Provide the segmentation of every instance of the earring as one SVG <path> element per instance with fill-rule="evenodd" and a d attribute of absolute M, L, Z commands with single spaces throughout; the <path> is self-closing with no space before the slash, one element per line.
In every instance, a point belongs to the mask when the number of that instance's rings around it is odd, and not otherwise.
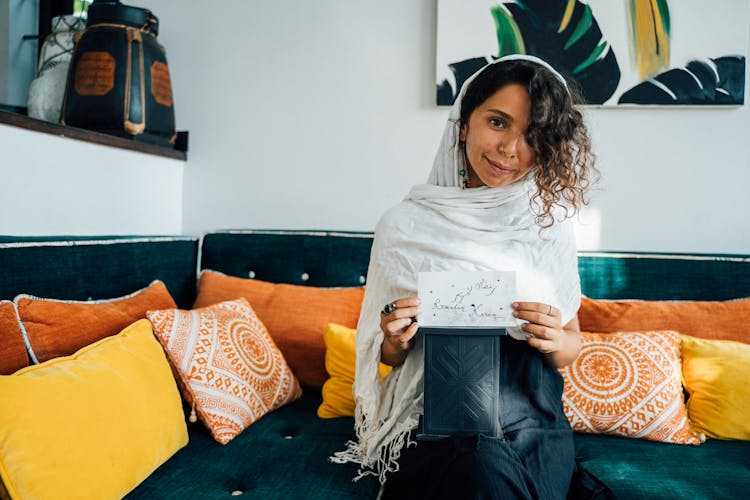
<path fill-rule="evenodd" d="M 463 188 L 468 188 L 470 180 L 467 166 L 464 166 L 464 168 L 459 168 L 458 173 L 462 180 Z M 464 164 L 468 166 L 468 160 L 466 157 L 465 146 L 465 142 L 459 142 L 459 147 L 463 150 Z"/>
<path fill-rule="evenodd" d="M 463 181 L 463 187 L 468 189 L 470 180 L 467 169 L 459 169 L 458 173 L 461 177 Z"/>

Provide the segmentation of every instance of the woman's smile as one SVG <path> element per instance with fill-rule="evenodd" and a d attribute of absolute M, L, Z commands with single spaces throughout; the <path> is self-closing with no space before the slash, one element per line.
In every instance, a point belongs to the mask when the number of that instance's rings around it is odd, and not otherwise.
<path fill-rule="evenodd" d="M 489 165 L 495 174 L 502 176 L 510 175 L 515 174 L 516 170 L 501 163 L 490 159 L 484 154 L 483 158 Z"/>

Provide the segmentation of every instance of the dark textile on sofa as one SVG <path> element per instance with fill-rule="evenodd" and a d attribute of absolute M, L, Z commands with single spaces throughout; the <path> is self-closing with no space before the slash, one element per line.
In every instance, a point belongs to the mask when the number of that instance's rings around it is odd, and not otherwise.
<path fill-rule="evenodd" d="M 558 371 L 545 362 L 542 355 L 526 343 L 505 336 L 501 338 L 499 381 L 499 419 L 504 438 L 480 436 L 465 438 L 449 438 L 435 442 L 421 442 L 415 447 L 404 450 L 398 463 L 404 468 L 386 479 L 386 498 L 490 498 L 494 499 L 521 498 L 565 499 L 575 467 L 573 436 L 562 406 L 563 381 Z"/>
<path fill-rule="evenodd" d="M 600 435 L 574 434 L 577 459 L 599 479 L 609 486 L 618 498 L 679 499 L 694 499 L 747 498 L 750 484 L 750 442 L 710 440 L 698 446 L 679 445 Z"/>
<path fill-rule="evenodd" d="M 346 441 L 353 438 L 353 418 L 321 419 L 317 417 L 316 410 L 321 401 L 319 396 L 307 395 L 300 400 L 263 417 L 225 446 L 215 442 L 200 423 L 189 424 L 189 445 L 160 467 L 126 498 L 131 499 L 200 499 L 205 500 L 230 498 L 231 491 L 243 491 L 242 499 L 288 499 L 375 498 L 380 487 L 377 481 L 372 475 L 353 483 L 357 471 L 356 466 L 335 464 L 329 461 L 328 457 L 343 447 Z"/>
<path fill-rule="evenodd" d="M 123 296 L 145 287 L 156 279 L 162 280 L 179 306 L 189 308 L 195 298 L 195 273 L 197 261 L 197 239 L 190 237 L 141 237 L 69 238 L 65 237 L 23 238 L 0 237 L 0 299 L 12 300 L 17 294 L 24 293 L 46 298 L 73 300 L 105 299 Z"/>

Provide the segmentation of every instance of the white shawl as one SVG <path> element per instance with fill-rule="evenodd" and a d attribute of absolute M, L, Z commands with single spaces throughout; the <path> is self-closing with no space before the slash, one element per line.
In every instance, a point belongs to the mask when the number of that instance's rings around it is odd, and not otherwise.
<path fill-rule="evenodd" d="M 540 230 L 530 207 L 530 198 L 536 187 L 529 177 L 508 186 L 464 189 L 458 171 L 465 167 L 465 160 L 458 147 L 460 102 L 471 79 L 464 86 L 453 107 L 427 184 L 414 186 L 405 200 L 385 213 L 376 228 L 367 278 L 367 287 L 356 335 L 356 371 L 354 387 L 356 441 L 349 441 L 346 450 L 335 454 L 331 459 L 336 463 L 353 462 L 360 464 L 359 478 L 369 474 L 377 475 L 381 483 L 385 483 L 386 473 L 398 470 L 397 461 L 404 446 L 417 443 L 408 441 L 409 432 L 416 427 L 423 410 L 423 340 L 420 335 L 403 365 L 394 369 L 381 383 L 378 370 L 383 335 L 379 327 L 380 312 L 385 304 L 417 293 L 417 274 L 422 271 L 459 270 L 515 270 L 519 299 L 547 303 L 561 310 L 564 325 L 574 317 L 581 302 L 575 243 L 570 220 L 559 220 L 549 229 Z M 511 329 L 511 336 L 525 340 L 519 329 Z M 500 60 L 517 58 L 540 60 L 526 56 L 514 56 Z"/>

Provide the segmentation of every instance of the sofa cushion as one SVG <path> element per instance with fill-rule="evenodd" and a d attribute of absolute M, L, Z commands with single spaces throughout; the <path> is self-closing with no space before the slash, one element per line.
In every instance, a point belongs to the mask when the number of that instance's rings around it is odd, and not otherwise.
<path fill-rule="evenodd" d="M 32 359 L 42 362 L 56 357 L 70 355 L 83 347 L 106 337 L 114 335 L 133 322 L 145 318 L 146 310 L 176 307 L 175 303 L 162 281 L 156 280 L 147 287 L 126 296 L 110 299 L 86 301 L 73 301 L 42 298 L 26 295 L 19 295 L 14 300 L 17 306 L 22 326 L 30 344 Z"/>
<path fill-rule="evenodd" d="M 320 389 L 328 376 L 325 370 L 325 348 L 323 332 L 327 324 L 335 323 L 354 328 L 357 324 L 364 292 L 364 288 L 324 288 L 270 283 L 258 280 L 233 277 L 207 270 L 201 273 L 195 308 L 241 297 L 247 299 L 284 355 L 292 370 L 304 386 Z"/>
<path fill-rule="evenodd" d="M 697 338 L 681 335 L 683 381 L 689 396 L 687 407 L 693 429 L 713 438 L 750 440 L 750 385 L 747 380 L 750 373 L 750 345 L 731 341 L 714 341 Z"/>
<path fill-rule="evenodd" d="M 353 394 L 353 387 L 355 372 L 356 350 L 356 330 L 335 324 L 328 324 L 324 332 L 324 340 L 326 345 L 325 364 L 329 377 L 324 384 L 322 390 L 323 401 L 318 410 L 317 415 L 322 418 L 330 418 L 350 416 L 354 415 L 355 404 Z M 380 363 L 379 369 L 381 380 L 392 370 L 390 366 Z"/>
<path fill-rule="evenodd" d="M 336 464 L 327 460 L 334 452 L 344 450 L 346 441 L 354 438 L 352 418 L 322 419 L 316 417 L 316 408 L 322 403 L 319 395 L 307 394 L 302 398 L 262 418 L 225 446 L 218 445 L 203 426 L 189 425 L 190 443 L 156 471 L 126 498 L 131 499 L 143 499 L 180 500 L 188 498 L 199 498 L 205 500 L 226 500 L 234 490 L 245 493 L 239 498 L 264 499 L 286 499 L 303 498 L 312 500 L 349 499 L 375 499 L 380 485 L 372 475 L 353 482 L 358 468 L 352 464 Z"/>
<path fill-rule="evenodd" d="M 0 375 L 8 375 L 24 367 L 28 366 L 28 357 L 17 314 L 13 303 L 9 301 L 0 301 Z"/>
<path fill-rule="evenodd" d="M 245 299 L 241 298 L 189 311 L 175 309 L 148 311 L 147 316 L 154 326 L 155 333 L 163 345 L 180 381 L 183 395 L 218 442 L 225 444 L 262 416 L 300 397 L 302 393 L 298 382 L 265 328 Z"/>
<path fill-rule="evenodd" d="M 179 394 L 162 348 L 154 338 L 150 323 L 144 319 L 124 329 L 121 333 L 85 347 L 71 356 L 58 358 L 22 369 L 14 374 L 0 377 L 0 475 L 10 498 L 119 498 L 131 490 L 186 443 L 188 437 Z"/>
<path fill-rule="evenodd" d="M 621 499 L 716 499 L 745 498 L 750 480 L 750 455 L 747 442 L 709 440 L 699 446 L 679 446 L 649 441 L 628 439 L 619 437 L 585 434 L 574 434 L 576 457 L 588 470 L 610 487 L 614 494 Z"/>
<path fill-rule="evenodd" d="M 750 298 L 725 301 L 654 301 L 632 300 L 596 300 L 582 296 L 581 305 L 578 314 L 581 331 L 602 332 L 659 330 L 675 330 L 682 334 L 702 338 L 722 340 L 731 340 L 750 343 L 750 322 L 746 320 L 750 315 Z"/>
<path fill-rule="evenodd" d="M 571 364 L 560 369 L 564 380 L 563 407 L 574 431 L 598 434 L 608 434 L 681 444 L 699 444 L 699 440 L 691 434 L 681 384 L 680 345 L 678 332 L 622 332 L 606 334 L 582 333 L 582 347 L 578 358 Z"/>

